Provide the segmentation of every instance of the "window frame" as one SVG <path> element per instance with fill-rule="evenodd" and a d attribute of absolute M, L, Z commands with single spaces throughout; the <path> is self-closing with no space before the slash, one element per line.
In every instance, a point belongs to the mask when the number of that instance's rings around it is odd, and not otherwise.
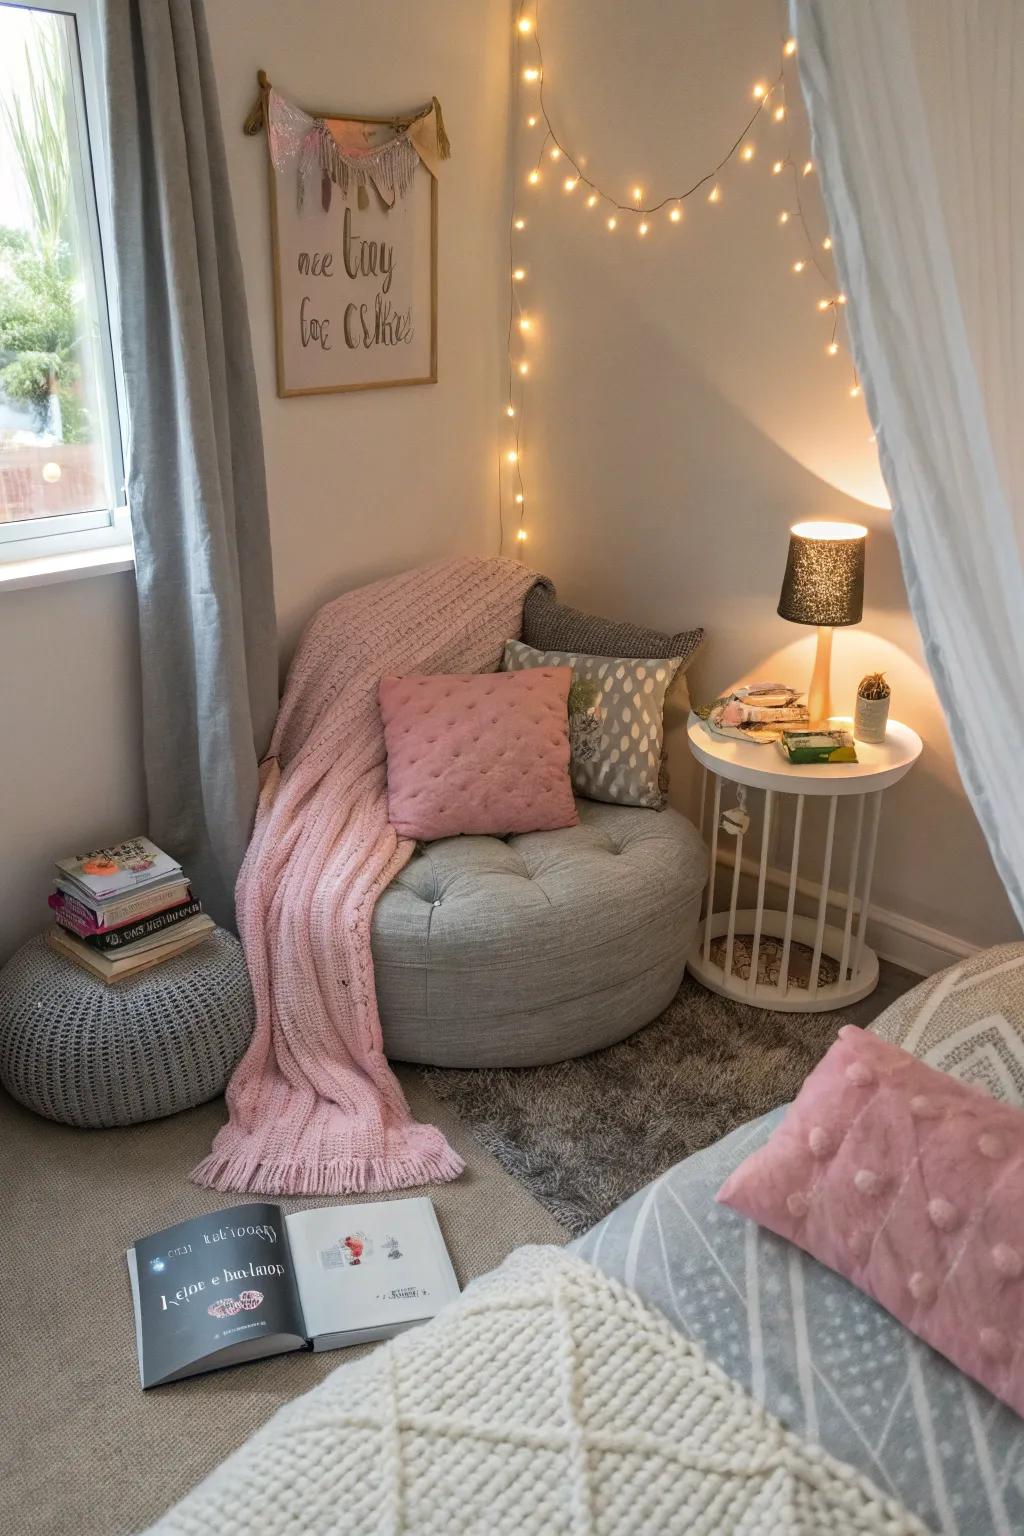
<path fill-rule="evenodd" d="M 70 568 L 88 552 L 107 549 L 131 556 L 132 536 L 125 489 L 125 449 L 127 416 L 123 378 L 115 341 L 118 323 L 117 295 L 112 256 L 114 249 L 108 169 L 109 159 L 103 96 L 102 49 L 96 0 L 0 0 L 0 13 L 5 8 L 49 13 L 73 20 L 72 59 L 72 85 L 79 130 L 90 258 L 97 283 L 96 303 L 101 332 L 101 376 L 102 406 L 107 418 L 109 468 L 115 503 L 109 508 L 0 523 L 0 567 L 68 556 Z"/>

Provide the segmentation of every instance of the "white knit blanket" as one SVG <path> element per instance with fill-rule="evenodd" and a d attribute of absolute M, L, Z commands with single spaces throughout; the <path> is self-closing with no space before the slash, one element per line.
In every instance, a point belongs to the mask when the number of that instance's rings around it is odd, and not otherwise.
<path fill-rule="evenodd" d="M 684 1536 L 905 1536 L 927 1536 L 921 1523 L 855 1471 L 790 1433 L 627 1288 L 557 1248 L 523 1248 L 425 1327 L 413 1330 L 327 1378 L 318 1388 L 287 1407 L 152 1529 L 163 1536 L 317 1536 L 351 1531 L 389 1536 Z"/>

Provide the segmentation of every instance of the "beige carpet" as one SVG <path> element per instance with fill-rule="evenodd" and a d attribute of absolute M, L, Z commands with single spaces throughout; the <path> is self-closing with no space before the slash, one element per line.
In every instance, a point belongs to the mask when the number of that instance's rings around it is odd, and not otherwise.
<path fill-rule="evenodd" d="M 0 1531 L 15 1536 L 124 1536 L 147 1525 L 266 1420 L 283 1403 L 314 1385 L 346 1359 L 344 1352 L 286 1355 L 141 1393 L 124 1251 L 135 1238 L 188 1217 L 231 1204 L 233 1199 L 188 1184 L 187 1172 L 206 1151 L 224 1113 L 221 1101 L 180 1116 L 124 1130 L 82 1133 L 32 1116 L 0 1093 L 0 1275 Z M 513 1248 L 527 1242 L 565 1242 L 565 1231 L 477 1142 L 411 1071 L 400 1073 L 415 1115 L 440 1125 L 468 1165 L 459 1182 L 430 1188 L 461 1284 L 493 1267 Z M 341 1201 L 283 1200 L 287 1209 Z"/>

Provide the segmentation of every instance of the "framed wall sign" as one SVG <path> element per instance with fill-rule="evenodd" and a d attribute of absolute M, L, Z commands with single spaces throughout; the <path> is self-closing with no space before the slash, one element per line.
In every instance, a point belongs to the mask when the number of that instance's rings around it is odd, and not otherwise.
<path fill-rule="evenodd" d="M 277 93 L 260 71 L 261 98 L 246 124 L 246 132 L 267 131 L 278 395 L 283 397 L 437 382 L 437 259 L 439 162 L 450 154 L 438 101 L 404 118 L 382 119 L 306 112 Z"/>

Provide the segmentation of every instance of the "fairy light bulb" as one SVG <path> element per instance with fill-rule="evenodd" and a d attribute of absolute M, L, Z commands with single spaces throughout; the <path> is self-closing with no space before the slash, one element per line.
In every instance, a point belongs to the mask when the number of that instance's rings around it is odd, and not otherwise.
<path fill-rule="evenodd" d="M 508 451 L 506 455 L 507 462 L 513 466 L 518 461 L 518 452 L 514 449 Z"/>
<path fill-rule="evenodd" d="M 804 165 L 802 171 L 802 175 L 806 177 L 807 175 L 811 174 L 814 168 L 812 161 L 808 160 Z"/>
<path fill-rule="evenodd" d="M 570 193 L 575 190 L 579 178 L 570 176 L 565 179 L 563 185 L 564 192 Z"/>
<path fill-rule="evenodd" d="M 780 104 L 773 111 L 772 115 L 775 122 L 781 122 L 785 117 L 785 107 Z"/>
<path fill-rule="evenodd" d="M 518 21 L 517 28 L 520 34 L 527 35 L 531 32 L 533 24 L 531 19 L 522 16 Z"/>
<path fill-rule="evenodd" d="M 682 218 L 682 209 L 676 206 L 669 211 L 669 218 L 671 222 L 676 223 L 680 222 Z"/>
<path fill-rule="evenodd" d="M 532 169 L 528 176 L 528 182 L 532 185 L 537 185 L 540 180 L 540 172 L 536 169 Z"/>
<path fill-rule="evenodd" d="M 521 376 L 526 376 L 529 372 L 529 366 L 527 362 L 523 361 L 518 364 L 518 371 Z"/>
<path fill-rule="evenodd" d="M 791 36 L 786 42 L 784 46 L 783 52 L 786 57 L 790 57 L 794 56 L 797 50 L 797 40 Z"/>
<path fill-rule="evenodd" d="M 513 404 L 509 404 L 506 409 L 506 414 L 509 418 L 513 418 L 515 415 L 515 408 Z"/>
<path fill-rule="evenodd" d="M 753 145 L 748 144 L 744 146 L 741 152 L 741 159 L 748 162 L 754 158 L 755 150 Z"/>
<path fill-rule="evenodd" d="M 519 329 L 521 333 L 526 334 L 530 333 L 532 329 L 532 321 L 526 316 L 522 316 L 519 321 Z"/>
<path fill-rule="evenodd" d="M 617 220 L 613 215 L 606 220 L 608 231 L 614 231 L 617 226 Z"/>
<path fill-rule="evenodd" d="M 849 393 L 851 398 L 855 398 L 861 396 L 861 387 L 859 383 L 853 385 L 850 389 Z"/>
<path fill-rule="evenodd" d="M 635 186 L 632 191 L 633 200 L 638 204 L 641 202 L 643 194 L 643 190 L 640 186 Z"/>
<path fill-rule="evenodd" d="M 826 350 L 828 355 L 833 356 L 837 355 L 839 351 L 839 346 L 837 342 L 833 341 L 828 344 Z"/>
<path fill-rule="evenodd" d="M 520 217 L 515 219 L 514 224 L 514 228 L 518 231 L 522 231 L 525 227 L 525 219 Z"/>
<path fill-rule="evenodd" d="M 829 252 L 832 248 L 832 241 L 830 237 L 826 237 L 822 242 L 822 249 Z"/>
<path fill-rule="evenodd" d="M 521 528 L 517 532 L 517 541 L 521 543 L 526 542 L 527 538 L 527 534 L 525 529 Z"/>
<path fill-rule="evenodd" d="M 550 157 L 553 161 L 557 161 L 560 157 L 562 152 L 558 146 L 553 146 L 549 152 Z"/>
<path fill-rule="evenodd" d="M 798 260 L 792 264 L 792 271 L 796 274 L 800 274 L 805 268 L 806 263 L 802 260 Z"/>
<path fill-rule="evenodd" d="M 716 183 L 711 189 L 708 194 L 707 202 L 714 204 L 720 203 L 721 197 L 721 191 L 720 186 Z"/>
<path fill-rule="evenodd" d="M 752 93 L 755 100 L 763 100 L 767 95 L 768 88 L 764 83 L 758 82 L 753 86 Z"/>
<path fill-rule="evenodd" d="M 586 206 L 589 208 L 596 206 L 599 200 L 597 195 L 592 193 L 588 197 L 586 200 Z"/>
<path fill-rule="evenodd" d="M 530 115 L 527 119 L 527 124 L 531 129 L 537 125 L 538 119 L 536 115 Z"/>
<path fill-rule="evenodd" d="M 649 227 L 646 221 L 641 220 L 638 229 L 638 234 L 641 236 L 645 236 L 648 232 Z"/>
<path fill-rule="evenodd" d="M 530 66 L 523 70 L 523 78 L 528 82 L 535 82 L 539 80 L 540 76 L 540 72 L 538 68 Z"/>
<path fill-rule="evenodd" d="M 513 270 L 512 276 L 515 281 L 522 281 L 525 279 L 526 275 L 525 269 L 520 267 Z"/>
<path fill-rule="evenodd" d="M 788 211 L 781 211 L 778 216 L 778 223 L 781 225 L 787 225 L 790 219 L 790 215 Z"/>
<path fill-rule="evenodd" d="M 521 493 L 517 493 L 514 498 L 517 505 L 522 505 L 524 502 L 524 495 Z"/>
<path fill-rule="evenodd" d="M 818 301 L 817 307 L 820 312 L 828 311 L 832 306 L 832 301 L 823 298 Z"/>
<path fill-rule="evenodd" d="M 836 301 L 838 304 L 845 305 L 847 301 L 847 296 L 843 293 L 839 293 L 836 297 Z"/>
<path fill-rule="evenodd" d="M 781 174 L 784 168 L 784 161 L 778 160 L 772 164 L 772 175 L 777 175 Z"/>

